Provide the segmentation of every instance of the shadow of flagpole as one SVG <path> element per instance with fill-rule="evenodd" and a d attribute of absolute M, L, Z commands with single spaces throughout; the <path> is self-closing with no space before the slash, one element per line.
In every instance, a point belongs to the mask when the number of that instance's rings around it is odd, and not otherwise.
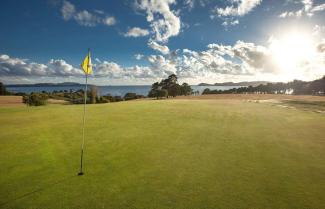
<path fill-rule="evenodd" d="M 32 195 L 38 192 L 40 192 L 50 188 L 54 186 L 64 182 L 74 177 L 78 177 L 76 175 L 72 175 L 57 181 L 51 184 L 46 185 L 33 191 L 26 193 L 13 199 L 7 201 L 3 203 L 0 203 L 0 207 L 2 207 L 9 204 L 14 202 L 16 201 Z"/>

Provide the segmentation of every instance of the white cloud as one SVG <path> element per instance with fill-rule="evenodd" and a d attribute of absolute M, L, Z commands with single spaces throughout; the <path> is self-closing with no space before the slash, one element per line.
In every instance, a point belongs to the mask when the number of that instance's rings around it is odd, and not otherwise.
<path fill-rule="evenodd" d="M 150 66 L 140 66 L 136 65 L 131 67 L 123 67 L 119 65 L 116 63 L 107 61 L 103 61 L 103 62 L 97 65 L 96 68 L 96 76 L 99 77 L 106 77 L 112 79 L 154 79 L 161 78 L 165 77 L 169 75 L 169 71 L 165 69 L 162 69 L 162 66 L 166 67 L 160 63 L 162 65 L 156 64 L 154 60 L 153 63 L 150 63 Z"/>
<path fill-rule="evenodd" d="M 21 76 L 25 77 L 36 76 L 45 76 L 49 77 L 58 76 L 79 76 L 83 74 L 81 70 L 73 67 L 73 66 L 67 63 L 63 60 L 56 60 L 52 59 L 46 64 L 41 64 L 33 62 L 29 62 L 28 60 L 16 58 L 9 57 L 8 55 L 0 55 L 0 76 Z"/>
<path fill-rule="evenodd" d="M 94 12 L 98 13 L 96 14 L 101 14 L 101 15 L 105 14 L 105 12 L 101 10 L 94 10 Z"/>
<path fill-rule="evenodd" d="M 147 29 L 143 29 L 138 27 L 134 27 L 130 29 L 123 35 L 126 37 L 141 37 L 149 35 L 149 31 Z"/>
<path fill-rule="evenodd" d="M 234 20 L 230 19 L 231 20 L 226 20 L 221 24 L 226 27 L 229 26 L 233 26 L 239 24 L 239 20 L 238 19 Z"/>
<path fill-rule="evenodd" d="M 144 55 L 142 54 L 135 54 L 134 56 L 136 60 L 140 60 L 144 58 Z"/>
<path fill-rule="evenodd" d="M 79 12 L 74 15 L 74 19 L 78 22 L 79 25 L 92 27 L 97 25 L 100 22 L 100 18 L 93 14 L 88 12 L 89 11 L 84 10 L 84 11 Z"/>
<path fill-rule="evenodd" d="M 73 19 L 73 17 L 75 13 L 76 12 L 75 7 L 74 5 L 67 1 L 65 1 L 64 0 L 63 5 L 61 9 L 61 12 L 64 20 L 70 20 L 72 17 Z"/>
<path fill-rule="evenodd" d="M 146 11 L 147 17 L 147 21 L 149 22 L 153 32 L 154 36 L 152 39 L 158 42 L 166 43 L 170 37 L 176 36 L 180 33 L 181 23 L 180 19 L 177 15 L 176 17 L 176 13 L 170 9 L 170 5 L 176 4 L 176 0 L 137 0 L 135 5 L 138 10 L 142 10 Z"/>
<path fill-rule="evenodd" d="M 169 52 L 169 48 L 167 46 L 161 45 L 154 41 L 149 41 L 148 44 L 149 47 L 153 49 L 162 53 L 163 54 L 168 54 Z"/>
<path fill-rule="evenodd" d="M 211 73 L 215 75 L 235 75 L 239 78 L 243 78 L 243 76 L 254 78 L 258 77 L 266 80 L 285 81 L 288 79 L 315 79 L 323 75 L 324 75 L 325 59 L 325 40 L 318 42 L 312 50 L 312 55 L 308 57 L 303 57 L 299 60 L 295 59 L 295 56 L 300 55 L 295 52 L 291 55 L 286 54 L 290 60 L 293 58 L 295 63 L 291 66 L 286 65 L 282 65 L 289 61 L 278 55 L 278 50 L 282 50 L 282 48 L 274 48 L 273 46 L 279 42 L 274 36 L 270 41 L 268 46 L 263 46 L 241 41 L 237 41 L 233 46 L 216 44 L 209 44 L 207 50 L 203 51 L 195 51 L 184 49 L 182 59 L 177 63 L 178 69 L 177 75 L 188 76 L 192 78 L 211 76 Z M 281 63 L 278 62 L 280 57 Z"/>
<path fill-rule="evenodd" d="M 64 60 L 60 59 L 57 60 L 51 59 L 47 65 L 48 71 L 47 76 L 80 76 L 84 75 L 84 74 L 81 69 L 76 68 L 69 64 Z"/>
<path fill-rule="evenodd" d="M 161 74 L 161 77 L 167 76 L 171 74 L 176 74 L 176 63 L 175 63 L 170 59 L 163 57 L 165 56 L 159 55 L 152 55 L 147 58 L 150 64 L 150 68 L 155 72 L 158 74 Z"/>
<path fill-rule="evenodd" d="M 217 7 L 211 11 L 214 13 L 210 15 L 210 19 L 221 18 L 223 21 L 222 25 L 226 27 L 237 25 L 239 24 L 239 20 L 237 18 L 245 15 L 252 11 L 252 10 L 260 4 L 261 4 L 262 0 L 228 0 L 226 1 L 230 3 L 230 5 L 223 8 Z"/>
<path fill-rule="evenodd" d="M 261 0 L 227 0 L 231 2 L 231 5 L 224 8 L 217 8 L 216 7 L 215 12 L 219 17 L 226 16 L 243 16 L 247 14 L 251 11 L 263 1 Z"/>
<path fill-rule="evenodd" d="M 312 8 L 311 11 L 313 12 L 324 11 L 325 9 L 325 3 L 320 5 L 319 5 Z"/>
<path fill-rule="evenodd" d="M 116 24 L 116 21 L 115 17 L 111 16 L 109 16 L 103 19 L 103 23 L 106 25 L 111 26 Z"/>
<path fill-rule="evenodd" d="M 11 82 L 16 82 L 17 78 L 21 80 L 25 80 L 29 78 L 38 78 L 38 80 L 50 77 L 51 79 L 72 77 L 77 78 L 81 78 L 84 74 L 81 69 L 76 68 L 64 60 L 58 59 L 56 60 L 52 59 L 46 64 L 31 62 L 25 59 L 14 58 L 7 55 L 0 55 L 0 74 L 1 78 Z M 149 66 L 139 66 L 137 65 L 129 67 L 124 67 L 114 62 L 104 61 L 100 61 L 94 65 L 94 72 L 93 76 L 99 78 L 122 79 L 154 79 L 166 77 L 171 73 L 175 71 L 175 69 L 171 61 L 159 55 L 155 55 L 150 58 Z"/>
<path fill-rule="evenodd" d="M 294 65 L 287 65 L 286 57 L 279 57 L 282 56 L 281 52 L 290 59 L 296 56 L 294 49 L 289 49 L 283 48 L 281 41 L 273 36 L 265 46 L 242 41 L 238 41 L 232 45 L 225 45 L 214 43 L 208 45 L 206 50 L 196 51 L 186 49 L 170 52 L 167 46 L 160 45 L 152 40 L 152 47 L 159 51 L 163 51 L 165 55 L 151 55 L 145 58 L 149 63 L 144 66 L 135 65 L 126 67 L 114 62 L 97 60 L 97 62 L 94 66 L 94 77 L 101 78 L 109 78 L 114 80 L 127 81 L 135 81 L 144 80 L 151 82 L 165 77 L 172 73 L 178 75 L 180 79 L 186 79 L 191 82 L 200 81 L 202 82 L 213 79 L 217 80 L 222 78 L 235 80 L 260 79 L 282 81 L 286 79 L 315 79 L 324 74 L 325 60 L 325 40 L 320 39 L 311 46 L 311 52 L 308 51 L 308 56 L 304 58 L 305 52 L 298 53 L 299 57 L 304 56 L 301 61 L 293 63 Z M 36 77 L 40 78 L 51 77 L 51 79 L 68 77 L 81 78 L 83 74 L 81 70 L 61 59 L 51 60 L 47 64 L 37 63 L 24 59 L 10 57 L 7 55 L 0 55 L 0 74 L 1 78 L 11 78 L 20 77 L 26 79 Z M 135 59 L 144 59 L 145 56 L 141 54 L 136 54 Z M 287 54 L 293 52 L 292 56 Z M 282 63 L 277 62 L 279 58 Z"/>
<path fill-rule="evenodd" d="M 216 44 L 212 44 L 208 45 L 209 50 L 204 51 L 198 51 L 200 52 L 192 51 L 187 49 L 183 50 L 183 57 L 181 61 L 181 67 L 179 68 L 180 74 L 184 76 L 186 75 L 191 77 L 208 75 L 212 73 L 217 74 L 240 75 L 248 75 L 252 74 L 254 69 L 245 62 L 240 63 L 236 63 L 233 59 L 225 58 L 224 55 L 228 55 L 229 56 L 234 57 L 234 53 L 231 46 L 224 46 Z"/>
<path fill-rule="evenodd" d="M 314 4 L 313 0 L 300 0 L 300 4 L 302 5 L 302 8 L 296 11 L 285 11 L 278 16 L 281 18 L 296 17 L 298 18 L 303 16 L 307 16 L 311 17 L 312 16 L 317 12 L 319 12 L 325 10 L 325 3 L 316 6 L 312 5 Z"/>
<path fill-rule="evenodd" d="M 63 3 L 61 10 L 62 16 L 65 21 L 68 21 L 72 19 L 76 21 L 79 25 L 91 27 L 93 27 L 99 24 L 102 24 L 110 26 L 115 24 L 116 23 L 116 19 L 112 16 L 108 16 L 104 17 L 98 15 L 104 15 L 104 13 L 103 12 L 99 10 L 95 10 L 95 14 L 88 11 L 87 10 L 79 11 L 76 10 L 74 5 L 68 1 L 64 0 Z"/>
<path fill-rule="evenodd" d="M 325 36 L 325 26 L 315 25 L 312 31 L 312 35 L 315 36 Z"/>

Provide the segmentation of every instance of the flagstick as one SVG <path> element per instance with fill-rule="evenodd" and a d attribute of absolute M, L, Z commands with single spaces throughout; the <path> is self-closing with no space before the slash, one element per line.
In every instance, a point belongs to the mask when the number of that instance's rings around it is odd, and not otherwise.
<path fill-rule="evenodd" d="M 83 117 L 83 121 L 82 138 L 81 152 L 80 167 L 80 173 L 79 171 L 78 175 L 82 175 L 84 174 L 83 171 L 83 155 L 84 149 L 85 133 L 85 119 L 86 109 L 87 93 L 87 87 L 88 73 L 86 73 L 85 91 L 84 94 L 84 100 Z M 88 72 L 88 68 L 89 64 L 88 62 L 87 68 L 87 72 Z"/>
<path fill-rule="evenodd" d="M 84 149 L 85 133 L 85 119 L 86 109 L 87 93 L 87 79 L 88 77 L 86 73 L 86 81 L 84 97 L 84 101 L 83 116 L 83 120 L 82 137 L 81 153 L 80 166 L 80 173 L 79 171 L 78 175 L 82 175 L 84 174 L 83 171 L 83 155 Z"/>

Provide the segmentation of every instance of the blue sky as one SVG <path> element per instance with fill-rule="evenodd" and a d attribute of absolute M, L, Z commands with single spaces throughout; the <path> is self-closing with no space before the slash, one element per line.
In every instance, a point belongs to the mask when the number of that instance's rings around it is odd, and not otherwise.
<path fill-rule="evenodd" d="M 6 83 L 26 83 L 71 81 L 82 82 L 82 73 L 78 66 L 90 46 L 94 67 L 93 83 L 104 85 L 148 84 L 174 73 L 178 75 L 180 80 L 195 84 L 201 82 L 215 82 L 249 80 L 260 80 L 285 81 L 295 79 L 314 79 L 325 74 L 324 62 L 325 28 L 323 21 L 325 17 L 325 1 L 307 0 L 228 0 L 224 1 L 212 0 L 99 0 L 88 1 L 65 0 L 32 0 L 28 1 L 2 0 L 0 18 L 1 29 L 0 36 L 0 81 Z"/>

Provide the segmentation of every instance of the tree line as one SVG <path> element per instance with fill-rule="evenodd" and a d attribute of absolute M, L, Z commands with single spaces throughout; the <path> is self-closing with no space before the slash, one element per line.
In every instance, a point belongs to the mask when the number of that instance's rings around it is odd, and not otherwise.
<path fill-rule="evenodd" d="M 181 85 L 178 84 L 177 77 L 174 73 L 166 79 L 161 80 L 161 82 L 156 82 L 152 84 L 151 89 L 148 94 L 148 97 L 160 99 L 158 98 L 164 98 L 173 97 L 181 95 L 191 95 L 193 92 L 192 88 L 186 82 Z"/>
<path fill-rule="evenodd" d="M 7 91 L 5 86 L 1 81 L 0 84 L 0 95 L 11 95 L 11 93 Z"/>
<path fill-rule="evenodd" d="M 84 104 L 84 90 L 80 89 L 76 91 L 71 90 L 61 90 L 59 91 L 55 90 L 51 92 L 44 91 L 40 92 L 32 92 L 28 94 L 19 92 L 20 93 L 15 93 L 7 91 L 4 85 L 0 81 L 0 95 L 9 95 L 22 96 L 23 103 L 24 103 L 30 106 L 39 106 L 47 104 L 48 99 L 63 100 L 68 102 L 71 104 Z M 98 90 L 95 85 L 91 85 L 87 93 L 87 99 L 86 103 L 88 104 L 103 103 L 116 102 L 132 100 L 136 99 L 145 98 L 145 96 L 134 93 L 127 93 L 123 96 L 112 96 L 111 94 L 101 95 L 103 96 L 98 95 Z"/>
<path fill-rule="evenodd" d="M 264 85 L 262 84 L 257 86 L 253 86 L 234 88 L 226 90 L 211 90 L 208 88 L 204 90 L 202 94 L 230 94 L 239 93 L 237 94 L 246 93 L 269 94 L 283 94 L 306 95 L 325 95 L 325 76 L 324 76 L 320 79 L 319 79 L 312 81 L 307 82 L 307 81 L 296 80 L 289 82 L 285 83 L 281 82 L 273 83 L 268 83 Z"/>

